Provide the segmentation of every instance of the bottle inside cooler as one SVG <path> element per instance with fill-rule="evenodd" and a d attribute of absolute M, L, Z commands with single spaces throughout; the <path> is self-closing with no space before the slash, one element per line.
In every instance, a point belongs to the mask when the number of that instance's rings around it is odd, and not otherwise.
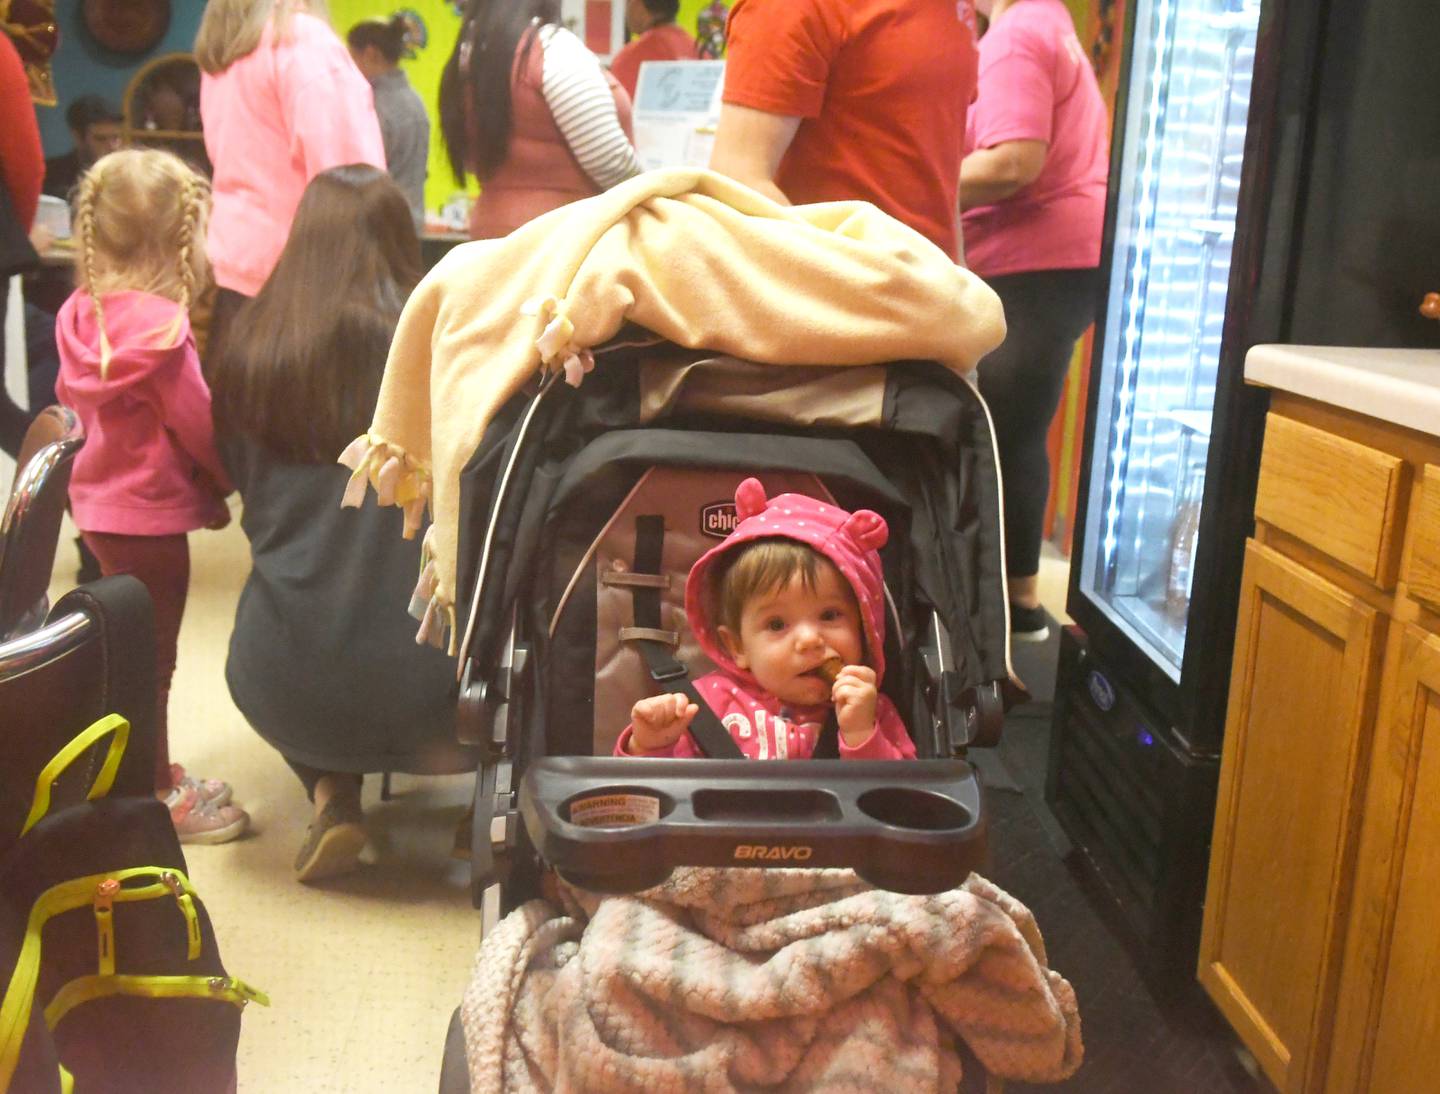
<path fill-rule="evenodd" d="M 1183 491 L 1173 519 L 1170 541 L 1170 555 L 1166 586 L 1165 611 L 1177 623 L 1183 621 L 1188 614 L 1193 586 L 1194 563 L 1204 490 L 1205 470 L 1203 463 L 1195 462 L 1187 467 Z"/>

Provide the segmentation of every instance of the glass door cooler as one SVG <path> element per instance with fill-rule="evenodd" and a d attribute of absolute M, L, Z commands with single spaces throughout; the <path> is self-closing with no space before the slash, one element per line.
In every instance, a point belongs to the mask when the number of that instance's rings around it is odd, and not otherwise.
<path fill-rule="evenodd" d="M 1157 0 L 1137 16 L 1150 17 L 1155 36 L 1138 42 L 1131 67 L 1131 109 L 1124 138 L 1133 153 L 1120 165 L 1096 411 L 1097 422 L 1088 460 L 1089 491 L 1080 558 L 1079 586 L 1086 598 L 1172 681 L 1180 681 L 1213 417 L 1259 13 L 1259 0 Z"/>
<path fill-rule="evenodd" d="M 1233 514 L 1250 511 L 1263 407 L 1240 383 L 1244 348 L 1261 339 L 1249 298 L 1266 259 L 1267 202 L 1257 188 L 1275 186 L 1274 74 L 1284 63 L 1277 50 L 1261 58 L 1262 0 L 1138 0 L 1130 13 L 1115 126 L 1102 273 L 1077 531 L 1067 609 L 1076 624 L 1062 634 L 1047 790 L 1049 801 L 1156 988 L 1166 993 L 1192 984 L 1230 649 L 1217 635 L 1233 627 L 1245 526 Z"/>

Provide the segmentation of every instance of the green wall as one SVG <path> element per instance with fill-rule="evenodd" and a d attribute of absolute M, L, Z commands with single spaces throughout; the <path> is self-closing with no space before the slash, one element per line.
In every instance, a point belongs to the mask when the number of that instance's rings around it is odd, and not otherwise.
<path fill-rule="evenodd" d="M 693 34 L 696 29 L 696 17 L 698 12 L 709 4 L 712 0 L 681 0 L 677 20 L 677 24 L 685 28 Z"/>
<path fill-rule="evenodd" d="M 368 18 L 386 18 L 398 11 L 407 10 L 418 16 L 425 26 L 426 40 L 413 59 L 402 61 L 401 66 L 431 115 L 431 138 L 425 200 L 426 210 L 437 210 L 458 194 L 466 191 L 456 185 L 445 155 L 438 125 L 438 95 L 441 72 L 453 48 L 460 25 L 460 18 L 449 0 L 407 0 L 403 3 L 384 0 L 329 0 L 331 23 L 342 39 L 354 24 Z M 470 179 L 467 192 L 476 193 L 476 185 Z"/>

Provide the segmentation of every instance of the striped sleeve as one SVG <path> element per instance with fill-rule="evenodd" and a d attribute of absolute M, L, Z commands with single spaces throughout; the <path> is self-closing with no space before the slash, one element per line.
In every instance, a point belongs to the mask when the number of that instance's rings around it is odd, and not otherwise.
<path fill-rule="evenodd" d="M 546 27 L 550 33 L 542 35 L 543 60 L 542 93 L 558 126 L 583 170 L 599 188 L 606 189 L 638 173 L 640 169 L 634 148 L 621 126 L 612 93 L 597 59 L 572 32 L 564 27 Z"/>

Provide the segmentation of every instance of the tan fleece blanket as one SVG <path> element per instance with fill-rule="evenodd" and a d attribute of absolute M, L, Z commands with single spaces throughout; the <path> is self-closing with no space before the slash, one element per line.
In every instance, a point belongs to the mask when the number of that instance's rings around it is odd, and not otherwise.
<path fill-rule="evenodd" d="M 954 1092 L 962 1074 L 954 1037 L 963 1037 L 991 1076 L 1046 1083 L 1067 1078 L 1082 1062 L 1080 1022 L 1073 988 L 1048 966 L 1040 933 L 1026 907 L 976 874 L 955 890 L 929 897 L 872 890 L 847 870 L 678 869 L 665 884 L 633 897 L 603 897 L 565 890 L 565 911 L 538 899 L 518 908 L 484 939 L 461 1009 L 472 1092 L 488 1094 L 559 1091 L 662 1094 L 744 1092 Z"/>
<path fill-rule="evenodd" d="M 394 338 L 372 426 L 340 456 L 355 473 L 345 503 L 358 505 L 369 483 L 383 503 L 405 507 L 407 537 L 416 534 L 428 500 L 435 524 L 425 540 L 433 568 L 421 593 L 430 601 L 424 633 L 432 638 L 453 621 L 459 475 L 495 411 L 541 369 L 560 370 L 575 384 L 589 365 L 587 350 L 612 337 L 627 319 L 687 348 L 704 348 L 772 364 L 868 364 L 904 358 L 934 359 L 963 374 L 1004 337 L 1002 307 L 994 291 L 913 230 L 862 201 L 785 208 L 734 181 L 699 169 L 648 172 L 600 195 L 556 210 L 503 238 L 458 246 L 427 275 L 407 302 Z"/>

